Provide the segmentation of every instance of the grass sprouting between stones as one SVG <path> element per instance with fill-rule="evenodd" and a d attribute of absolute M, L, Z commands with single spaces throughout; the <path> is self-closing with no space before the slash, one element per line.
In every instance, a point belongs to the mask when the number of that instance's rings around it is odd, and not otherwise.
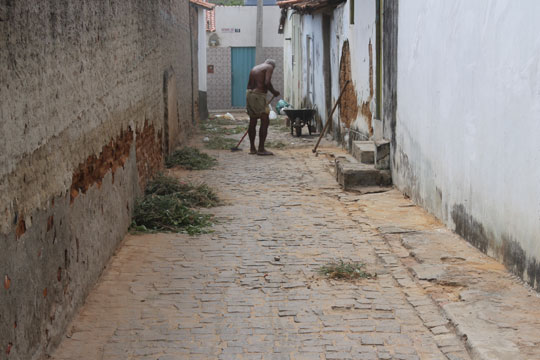
<path fill-rule="evenodd" d="M 144 196 L 136 201 L 132 222 L 130 229 L 131 233 L 152 232 L 182 232 L 192 235 L 210 232 L 206 229 L 212 225 L 211 219 L 212 215 L 199 213 L 192 207 L 211 207 L 219 204 L 219 200 L 215 193 L 205 184 L 197 185 L 185 184 L 174 178 L 159 173 L 146 187 Z"/>
<path fill-rule="evenodd" d="M 286 144 L 281 141 L 269 141 L 266 143 L 266 147 L 271 148 L 278 149 L 282 149 L 286 147 Z"/>
<path fill-rule="evenodd" d="M 242 126 L 240 125 L 233 127 L 223 127 L 218 125 L 206 124 L 201 124 L 200 128 L 204 132 L 210 135 L 231 135 L 243 133 L 247 130 L 247 125 Z"/>
<path fill-rule="evenodd" d="M 217 160 L 211 156 L 207 154 L 201 152 L 197 149 L 189 147 L 185 147 L 175 151 L 166 159 L 165 164 L 168 169 L 175 166 L 180 166 L 186 169 L 191 170 L 205 170 L 211 168 L 217 164 Z"/>
<path fill-rule="evenodd" d="M 376 276 L 376 275 L 368 273 L 363 270 L 364 264 L 360 263 L 350 262 L 345 262 L 341 259 L 339 262 L 335 262 L 329 263 L 319 268 L 318 273 L 328 278 L 332 279 L 347 280 L 351 280 L 363 278 L 372 278 Z"/>
<path fill-rule="evenodd" d="M 238 140 L 222 137 L 224 136 L 211 136 L 210 138 L 209 136 L 209 141 L 205 143 L 205 145 L 208 149 L 219 150 L 228 150 L 237 145 Z"/>

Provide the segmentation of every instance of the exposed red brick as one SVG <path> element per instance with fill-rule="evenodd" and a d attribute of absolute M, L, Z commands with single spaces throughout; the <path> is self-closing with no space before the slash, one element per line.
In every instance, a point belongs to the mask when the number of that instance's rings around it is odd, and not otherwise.
<path fill-rule="evenodd" d="M 161 131 L 156 135 L 155 129 L 153 125 L 145 124 L 144 127 L 136 132 L 136 155 L 139 178 L 139 185 L 143 188 L 148 180 L 159 170 L 162 168 L 163 164 L 162 136 Z"/>
<path fill-rule="evenodd" d="M 348 40 L 343 44 L 340 66 L 339 81 L 341 89 L 348 80 L 349 84 L 343 94 L 341 99 L 340 110 L 340 118 L 345 127 L 350 128 L 351 123 L 356 120 L 358 113 L 358 101 L 355 88 L 351 76 L 351 63 L 349 45 Z"/>
<path fill-rule="evenodd" d="M 361 108 L 361 113 L 365 119 L 368 126 L 368 129 L 371 136 L 373 134 L 372 119 L 372 113 L 370 109 L 369 102 L 363 102 Z"/>
<path fill-rule="evenodd" d="M 25 222 L 22 215 L 19 218 L 15 231 L 16 237 L 18 240 L 26 231 L 26 227 Z"/>
<path fill-rule="evenodd" d="M 8 275 L 5 275 L 4 282 L 4 287 L 7 291 L 10 288 L 11 284 L 11 280 Z"/>
<path fill-rule="evenodd" d="M 47 224 L 47 232 L 51 230 L 54 224 L 54 218 L 52 214 L 48 219 Z"/>
<path fill-rule="evenodd" d="M 110 141 L 111 142 L 103 147 L 99 157 L 93 155 L 89 156 L 85 162 L 80 164 L 74 172 L 72 179 L 72 185 L 70 191 L 71 204 L 80 192 L 85 193 L 91 186 L 95 184 L 100 187 L 103 179 L 108 171 L 112 171 L 113 175 L 118 167 L 123 166 L 129 155 L 130 148 L 133 141 L 133 132 L 129 130 L 123 131 L 117 138 Z"/>
<path fill-rule="evenodd" d="M 47 297 L 47 292 L 48 294 L 47 288 L 44 288 L 43 293 L 43 297 Z"/>
<path fill-rule="evenodd" d="M 12 347 L 13 346 L 12 343 L 9 343 L 6 349 L 6 354 L 9 355 Z"/>

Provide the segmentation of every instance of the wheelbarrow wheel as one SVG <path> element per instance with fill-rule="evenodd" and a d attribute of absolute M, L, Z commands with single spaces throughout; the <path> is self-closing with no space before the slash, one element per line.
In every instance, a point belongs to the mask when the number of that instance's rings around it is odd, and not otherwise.
<path fill-rule="evenodd" d="M 295 128 L 296 132 L 296 136 L 299 137 L 301 136 L 302 130 L 302 126 L 296 126 Z"/>

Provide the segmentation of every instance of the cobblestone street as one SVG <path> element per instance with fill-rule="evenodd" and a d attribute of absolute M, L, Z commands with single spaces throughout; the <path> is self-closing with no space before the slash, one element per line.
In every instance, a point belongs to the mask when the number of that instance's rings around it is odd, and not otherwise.
<path fill-rule="evenodd" d="M 58 359 L 421 359 L 469 359 L 464 346 L 435 305 L 415 283 L 374 226 L 355 203 L 360 195 L 343 193 L 328 170 L 329 159 L 312 156 L 310 149 L 279 150 L 274 157 L 250 156 L 246 153 L 214 152 L 220 165 L 212 171 L 192 172 L 176 170 L 175 175 L 193 181 L 205 181 L 218 190 L 226 205 L 211 210 L 219 221 L 212 234 L 193 236 L 175 234 L 129 235 L 119 249 L 53 358 Z M 323 279 L 316 271 L 321 266 L 335 260 L 348 260 L 366 263 L 366 271 L 377 274 L 377 278 L 346 282 Z M 426 214 L 425 228 L 441 226 Z M 383 195 L 390 198 L 404 198 L 394 190 Z"/>

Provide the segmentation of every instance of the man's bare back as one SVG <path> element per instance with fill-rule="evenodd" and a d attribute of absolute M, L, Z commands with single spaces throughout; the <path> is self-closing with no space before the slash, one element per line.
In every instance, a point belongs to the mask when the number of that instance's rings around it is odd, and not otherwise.
<path fill-rule="evenodd" d="M 249 80 L 247 88 L 248 90 L 252 90 L 256 92 L 266 94 L 269 90 L 273 95 L 278 96 L 279 92 L 274 89 L 271 83 L 272 73 L 273 75 L 274 66 L 270 64 L 265 62 L 252 68 L 249 76 Z"/>

